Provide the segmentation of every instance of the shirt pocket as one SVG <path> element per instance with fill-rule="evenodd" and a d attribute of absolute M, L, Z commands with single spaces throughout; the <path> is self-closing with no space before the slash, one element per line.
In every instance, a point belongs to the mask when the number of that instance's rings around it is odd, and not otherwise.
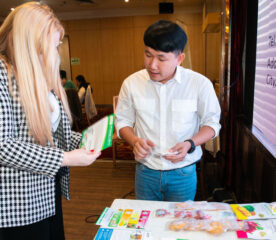
<path fill-rule="evenodd" d="M 196 116 L 197 108 L 197 101 L 195 100 L 178 100 L 178 99 L 172 101 L 172 130 L 176 132 L 182 132 L 186 130 L 191 126 L 191 125 L 196 124 L 197 114 Z"/>
<path fill-rule="evenodd" d="M 146 127 L 152 128 L 154 124 L 154 113 L 156 105 L 154 99 L 144 98 L 135 98 L 134 100 L 136 111 L 137 109 L 136 117 L 141 123 L 142 121 L 143 126 L 148 126 Z"/>

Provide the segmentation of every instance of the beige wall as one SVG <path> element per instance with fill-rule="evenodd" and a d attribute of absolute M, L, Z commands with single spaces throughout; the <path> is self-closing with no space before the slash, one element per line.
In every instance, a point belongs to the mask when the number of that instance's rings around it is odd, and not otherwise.
<path fill-rule="evenodd" d="M 220 72 L 221 52 L 221 32 L 217 32 L 219 33 L 208 33 L 206 37 L 206 51 L 205 56 L 206 54 L 206 60 L 205 67 L 206 71 L 205 76 L 209 78 L 212 82 L 214 86 L 217 95 L 220 100 L 220 89 L 219 85 L 220 81 Z"/>
<path fill-rule="evenodd" d="M 206 59 L 210 61 L 206 61 L 205 66 L 206 71 L 205 75 L 211 80 L 214 81 L 219 82 L 219 74 L 220 54 L 221 56 L 219 49 L 220 51 L 221 41 L 221 33 L 220 32 L 216 33 L 207 33 L 206 36 L 206 51 L 205 56 L 206 54 Z"/>
<path fill-rule="evenodd" d="M 189 13 L 181 16 L 171 15 L 141 16 L 107 18 L 83 20 L 65 21 L 64 24 L 66 32 L 69 36 L 70 46 L 70 53 L 71 57 L 78 57 L 80 60 L 80 65 L 72 65 L 72 78 L 75 82 L 75 77 L 79 74 L 83 74 L 91 84 L 94 90 L 94 99 L 96 104 L 112 104 L 112 96 L 118 95 L 123 80 L 130 74 L 143 68 L 143 35 L 146 28 L 152 23 L 160 19 L 168 19 L 177 22 L 181 22 L 186 26 L 188 39 L 190 45 L 192 64 L 192 69 L 203 74 L 205 73 L 205 48 L 203 38 L 203 34 L 201 33 L 202 17 L 202 13 Z"/>

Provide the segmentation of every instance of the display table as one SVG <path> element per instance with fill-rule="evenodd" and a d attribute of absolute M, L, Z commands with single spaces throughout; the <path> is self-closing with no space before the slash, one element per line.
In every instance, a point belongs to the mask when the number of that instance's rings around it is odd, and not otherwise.
<path fill-rule="evenodd" d="M 168 229 L 168 223 L 173 220 L 173 218 L 163 217 L 155 217 L 155 210 L 163 208 L 164 209 L 169 208 L 169 206 L 173 202 L 151 201 L 136 200 L 122 199 L 116 199 L 112 202 L 111 208 L 116 209 L 125 209 L 146 210 L 150 210 L 151 214 L 145 227 L 145 230 L 152 232 L 152 240 L 174 240 L 178 239 L 197 240 L 234 240 L 238 239 L 235 232 L 226 232 L 218 236 L 213 235 L 202 231 L 182 231 L 176 232 Z M 120 240 L 124 240 L 122 237 Z"/>
<path fill-rule="evenodd" d="M 218 240 L 255 239 L 276 239 L 276 202 L 268 203 L 257 203 L 235 204 L 230 205 L 216 202 L 197 202 L 189 201 L 177 203 L 176 202 L 154 201 L 149 201 L 122 199 L 115 199 L 110 207 L 105 208 L 105 209 L 95 224 L 102 225 L 94 239 L 97 240 Z M 237 219 L 246 220 L 238 222 Z M 228 229 L 232 229 L 232 231 L 225 231 Z M 170 229 L 179 230 L 174 231 Z"/>

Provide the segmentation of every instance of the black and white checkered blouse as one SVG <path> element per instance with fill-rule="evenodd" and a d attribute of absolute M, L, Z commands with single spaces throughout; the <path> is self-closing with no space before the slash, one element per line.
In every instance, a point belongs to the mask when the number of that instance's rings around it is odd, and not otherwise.
<path fill-rule="evenodd" d="M 10 95 L 8 84 L 7 71 L 2 61 L 0 59 L 0 228 L 20 226 L 31 224 L 51 216 L 55 214 L 55 177 L 59 170 L 61 177 L 61 188 L 64 196 L 69 200 L 69 167 L 60 168 L 65 151 L 69 151 L 78 147 L 80 140 L 80 134 L 71 131 L 70 124 L 61 102 L 58 100 L 60 108 L 61 118 L 59 126 L 55 133 L 53 134 L 55 147 L 48 145 L 44 147 L 35 143 L 34 138 L 29 136 L 29 131 L 25 115 L 19 102 Z M 12 90 L 16 97 L 18 95 L 16 81 L 13 77 L 12 82 Z"/>

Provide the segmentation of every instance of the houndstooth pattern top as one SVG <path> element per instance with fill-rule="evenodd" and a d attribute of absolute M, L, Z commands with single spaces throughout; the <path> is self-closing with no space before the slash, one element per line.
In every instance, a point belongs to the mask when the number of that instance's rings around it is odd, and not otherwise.
<path fill-rule="evenodd" d="M 33 137 L 30 136 L 27 121 L 20 102 L 16 99 L 19 95 L 15 78 L 12 78 L 12 90 L 14 97 L 10 94 L 8 84 L 7 70 L 3 62 L 0 59 L 0 228 L 20 226 L 31 224 L 42 220 L 55 214 L 55 178 L 58 171 L 60 175 L 62 194 L 69 200 L 69 167 L 61 167 L 61 163 L 64 155 L 64 151 L 69 151 L 78 147 L 81 135 L 78 133 L 71 131 L 70 123 L 61 103 L 55 95 L 59 103 L 61 118 L 58 129 L 53 135 L 55 148 L 48 144 L 44 147 L 36 143 Z"/>

